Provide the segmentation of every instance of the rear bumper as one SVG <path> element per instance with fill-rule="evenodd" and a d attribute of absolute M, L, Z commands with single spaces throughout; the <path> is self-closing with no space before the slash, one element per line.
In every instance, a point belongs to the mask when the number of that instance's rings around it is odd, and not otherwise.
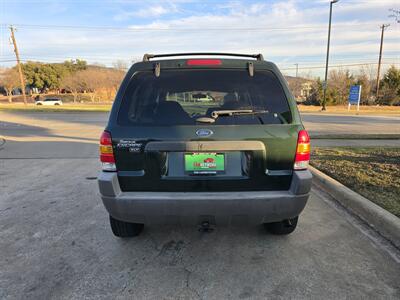
<path fill-rule="evenodd" d="M 98 178 L 100 193 L 105 207 L 111 216 L 122 221 L 138 223 L 196 223 L 208 221 L 212 224 L 243 222 L 254 223 L 258 224 L 263 223 L 279 221 L 297 216 L 302 212 L 308 199 L 313 175 L 308 171 L 294 171 L 290 189 L 286 191 L 220 192 L 121 192 L 119 184 L 117 174 L 113 172 L 101 172 Z"/>

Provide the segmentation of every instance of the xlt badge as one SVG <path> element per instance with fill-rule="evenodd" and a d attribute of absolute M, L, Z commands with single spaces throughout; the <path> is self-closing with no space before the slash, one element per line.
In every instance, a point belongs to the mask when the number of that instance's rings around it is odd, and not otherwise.
<path fill-rule="evenodd" d="M 121 139 L 117 145 L 117 148 L 122 149 L 128 149 L 129 151 L 130 152 L 137 153 L 141 151 L 143 143 L 139 143 L 134 140 L 127 140 Z"/>

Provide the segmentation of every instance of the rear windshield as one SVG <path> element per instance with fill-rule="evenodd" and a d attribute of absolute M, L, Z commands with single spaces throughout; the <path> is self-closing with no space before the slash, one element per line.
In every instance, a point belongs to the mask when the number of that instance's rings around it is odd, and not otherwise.
<path fill-rule="evenodd" d="M 205 122 L 209 125 L 263 124 L 278 124 L 291 123 L 291 115 L 285 94 L 277 77 L 271 71 L 257 71 L 252 78 L 246 70 L 161 70 L 160 76 L 156 77 L 153 72 L 140 72 L 134 75 L 129 84 L 122 101 L 118 116 L 119 125 L 136 126 L 140 125 L 149 126 L 188 125 L 201 124 Z"/>

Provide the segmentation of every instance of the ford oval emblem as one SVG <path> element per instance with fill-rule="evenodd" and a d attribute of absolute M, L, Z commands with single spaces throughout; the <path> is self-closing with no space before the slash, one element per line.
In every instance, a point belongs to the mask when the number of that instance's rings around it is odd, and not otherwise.
<path fill-rule="evenodd" d="M 200 137 L 208 137 L 212 135 L 213 133 L 213 131 L 208 129 L 200 129 L 196 131 L 196 135 Z"/>

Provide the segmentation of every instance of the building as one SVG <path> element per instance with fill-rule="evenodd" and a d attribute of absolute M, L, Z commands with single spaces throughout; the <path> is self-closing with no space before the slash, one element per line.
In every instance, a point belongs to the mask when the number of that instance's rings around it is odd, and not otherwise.
<path fill-rule="evenodd" d="M 288 83 L 290 89 L 295 98 L 298 103 L 303 102 L 305 101 L 310 94 L 312 87 L 312 85 L 314 81 L 309 79 L 299 77 L 285 76 L 286 79 Z"/>

